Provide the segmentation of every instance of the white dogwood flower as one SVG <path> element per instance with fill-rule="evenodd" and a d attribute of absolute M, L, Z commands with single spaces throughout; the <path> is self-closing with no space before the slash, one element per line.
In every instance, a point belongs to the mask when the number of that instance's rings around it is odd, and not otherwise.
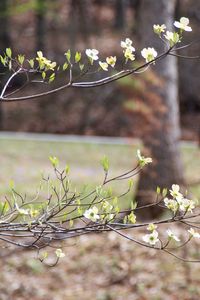
<path fill-rule="evenodd" d="M 136 155 L 139 161 L 140 166 L 142 166 L 142 167 L 150 163 L 152 163 L 152 158 L 148 157 L 144 158 L 146 157 L 142 156 L 140 151 L 138 148 L 137 153 L 137 155 Z"/>
<path fill-rule="evenodd" d="M 99 61 L 99 64 L 101 68 L 105 71 L 108 71 L 108 64 L 105 62 L 103 62 Z"/>
<path fill-rule="evenodd" d="M 157 227 L 158 226 L 152 223 L 150 223 L 147 228 L 148 231 L 154 231 Z"/>
<path fill-rule="evenodd" d="M 128 38 L 126 38 L 125 41 L 121 41 L 121 47 L 125 49 L 129 49 L 131 53 L 135 51 L 135 49 L 132 45 L 132 40 Z"/>
<path fill-rule="evenodd" d="M 110 56 L 106 58 L 106 60 L 107 64 L 114 68 L 116 63 L 117 58 L 115 57 L 117 56 Z"/>
<path fill-rule="evenodd" d="M 98 214 L 98 209 L 95 205 L 94 207 L 87 210 L 85 212 L 83 215 L 88 219 L 93 220 L 91 221 L 96 222 L 99 218 L 100 220 L 100 216 Z"/>
<path fill-rule="evenodd" d="M 165 32 L 166 26 L 165 24 L 160 25 L 156 24 L 158 25 L 153 25 L 153 28 L 154 32 L 160 36 L 162 32 Z"/>
<path fill-rule="evenodd" d="M 195 207 L 195 202 L 192 200 L 190 200 L 186 198 L 177 198 L 177 201 L 179 205 L 179 209 L 184 212 L 192 212 L 192 211 Z"/>
<path fill-rule="evenodd" d="M 157 58 L 157 51 L 153 48 L 147 47 L 149 48 L 144 48 L 141 52 L 142 57 L 145 58 L 146 62 L 149 62 L 155 59 L 156 56 Z"/>
<path fill-rule="evenodd" d="M 124 56 L 128 61 L 128 59 L 132 61 L 136 60 L 135 59 L 135 56 L 132 52 L 130 48 L 127 48 L 124 52 Z"/>
<path fill-rule="evenodd" d="M 183 196 L 180 192 L 180 186 L 176 184 L 173 184 L 171 190 L 170 189 L 170 194 L 173 198 L 178 199 L 183 198 Z"/>
<path fill-rule="evenodd" d="M 168 30 L 164 36 L 169 42 L 171 47 L 178 43 L 179 41 L 180 43 L 180 37 L 178 33 L 176 32 L 170 32 Z"/>
<path fill-rule="evenodd" d="M 192 237 L 200 239 L 200 234 L 197 232 L 192 228 L 191 227 L 188 231 L 189 233 Z"/>
<path fill-rule="evenodd" d="M 143 241 L 151 245 L 155 245 L 158 241 L 159 243 L 158 234 L 158 233 L 155 229 L 152 233 L 144 235 L 143 237 Z"/>
<path fill-rule="evenodd" d="M 167 208 L 175 213 L 178 211 L 179 207 L 179 205 L 177 201 L 173 199 L 168 199 L 167 197 L 163 199 L 165 200 L 164 201 L 165 205 Z"/>
<path fill-rule="evenodd" d="M 169 228 L 166 232 L 168 236 L 169 240 L 173 240 L 172 239 L 178 242 L 181 240 L 179 239 Z"/>
<path fill-rule="evenodd" d="M 62 249 L 57 249 L 56 248 L 55 253 L 58 258 L 64 258 L 65 257 L 65 253 L 63 253 Z"/>
<path fill-rule="evenodd" d="M 97 60 L 100 58 L 98 57 L 99 51 L 95 49 L 86 49 L 85 52 L 88 57 L 93 61 L 93 60 Z"/>
<path fill-rule="evenodd" d="M 174 26 L 182 30 L 190 32 L 192 31 L 192 29 L 189 25 L 188 27 L 189 23 L 189 19 L 185 17 L 181 17 L 179 22 L 177 21 L 174 22 Z"/>

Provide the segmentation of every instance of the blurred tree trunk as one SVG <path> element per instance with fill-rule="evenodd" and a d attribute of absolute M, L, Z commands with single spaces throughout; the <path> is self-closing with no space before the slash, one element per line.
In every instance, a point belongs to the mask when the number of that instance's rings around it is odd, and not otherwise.
<path fill-rule="evenodd" d="M 0 3 L 0 54 L 2 55 L 6 48 L 11 46 L 10 43 L 9 27 L 8 16 L 8 1 L 6 0 L 1 0 Z M 2 103 L 0 103 L 0 130 L 4 129 L 3 128 L 3 118 Z M 5 69 L 1 64 L 0 66 L 0 72 L 2 75 L 5 71 Z M 0 86 L 0 92 L 2 88 L 2 81 L 1 79 Z M 4 74 L 3 77 L 5 77 Z"/>
<path fill-rule="evenodd" d="M 188 63 L 188 59 L 181 59 L 178 61 L 179 77 L 179 84 L 180 102 L 182 115 L 181 115 L 183 123 L 187 124 L 188 129 L 186 133 L 189 139 L 196 139 L 200 141 L 200 102 L 199 83 L 200 65 L 199 60 L 195 59 L 191 59 Z M 176 19 L 180 19 L 181 16 L 187 16 L 190 20 L 192 28 L 192 32 L 184 35 L 184 43 L 187 44 L 191 42 L 196 40 L 200 35 L 200 1 L 190 0 L 179 0 L 177 4 L 177 8 L 176 12 L 177 16 Z M 193 43 L 192 47 L 187 48 L 182 51 L 182 54 L 188 56 L 198 56 L 200 52 L 200 43 Z"/>
<path fill-rule="evenodd" d="M 125 28 L 126 24 L 126 14 L 127 0 L 116 0 L 115 5 L 115 23 L 114 25 L 115 29 L 119 30 L 123 30 Z"/>
<path fill-rule="evenodd" d="M 144 133 L 143 142 L 145 149 L 147 155 L 153 157 L 153 164 L 142 171 L 139 181 L 136 199 L 138 202 L 139 206 L 155 201 L 156 197 L 155 192 L 157 186 L 169 188 L 173 183 L 184 185 L 183 169 L 181 159 L 179 144 L 180 131 L 179 118 L 178 93 L 177 62 L 175 57 L 168 56 L 155 65 L 152 69 L 155 73 L 157 84 L 152 83 L 146 93 L 151 102 L 149 105 L 149 114 L 150 124 L 148 132 Z M 139 34 L 142 47 L 154 47 L 158 52 L 163 51 L 163 46 L 158 38 L 153 32 L 152 28 L 153 24 L 166 24 L 168 30 L 171 30 L 174 17 L 176 0 L 161 0 L 157 1 L 153 0 L 142 0 L 140 4 L 138 29 L 140 29 Z M 160 212 L 160 208 L 154 208 L 144 209 L 142 216 L 146 218 L 159 216 Z"/>
<path fill-rule="evenodd" d="M 91 5 L 91 1 L 85 0 L 86 1 L 78 0 L 71 0 L 70 7 L 70 15 L 69 22 L 68 26 L 69 30 L 70 48 L 75 51 L 77 39 L 79 32 L 80 32 L 82 38 L 86 45 L 87 43 L 88 45 L 89 26 L 88 25 L 89 19 L 88 6 Z"/>
<path fill-rule="evenodd" d="M 36 3 L 36 51 L 40 50 L 44 52 L 45 46 L 46 26 L 45 13 L 47 8 L 46 5 L 46 0 L 37 0 Z"/>

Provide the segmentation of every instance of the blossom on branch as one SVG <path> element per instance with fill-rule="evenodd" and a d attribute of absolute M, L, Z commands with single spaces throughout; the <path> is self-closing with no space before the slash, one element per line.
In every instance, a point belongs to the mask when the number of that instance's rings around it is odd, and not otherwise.
<path fill-rule="evenodd" d="M 98 57 L 99 51 L 95 49 L 86 49 L 85 52 L 88 57 L 93 61 L 93 60 L 97 60 L 100 58 Z"/>
<path fill-rule="evenodd" d="M 169 199 L 166 197 L 165 199 L 164 197 L 164 202 L 166 207 L 170 210 L 175 213 L 178 211 L 179 207 L 179 205 L 177 201 L 173 199 Z"/>
<path fill-rule="evenodd" d="M 170 32 L 168 30 L 164 36 L 169 42 L 171 47 L 175 45 L 176 44 L 181 41 L 180 39 L 180 35 L 176 32 Z"/>
<path fill-rule="evenodd" d="M 43 56 L 43 55 L 42 51 L 38 51 L 37 53 L 38 57 L 37 55 L 36 59 L 38 62 L 40 69 L 50 70 L 54 71 L 55 68 L 57 64 L 55 63 L 57 62 L 52 62 Z"/>
<path fill-rule="evenodd" d="M 168 239 L 171 240 L 173 239 L 174 240 L 178 242 L 181 240 L 179 239 L 169 228 L 166 232 L 168 236 Z"/>
<path fill-rule="evenodd" d="M 189 19 L 185 17 L 181 17 L 179 22 L 177 21 L 174 22 L 174 26 L 182 30 L 190 32 L 192 31 L 192 29 L 189 25 L 188 27 L 189 23 Z"/>
<path fill-rule="evenodd" d="M 152 233 L 148 234 L 147 233 L 144 237 L 143 235 L 143 241 L 151 245 L 155 245 L 158 241 L 159 243 L 158 234 L 158 233 L 155 229 Z"/>
<path fill-rule="evenodd" d="M 192 237 L 200 239 L 200 234 L 197 232 L 192 228 L 191 227 L 188 231 L 191 236 Z"/>
<path fill-rule="evenodd" d="M 166 29 L 166 25 L 164 24 L 160 25 L 153 25 L 153 28 L 154 32 L 160 36 L 163 31 L 164 33 Z"/>
<path fill-rule="evenodd" d="M 184 198 L 178 198 L 177 201 L 179 205 L 180 210 L 184 212 L 192 212 L 192 211 L 195 207 L 195 202 L 192 200 L 191 200 Z"/>
<path fill-rule="evenodd" d="M 132 45 L 132 40 L 128 38 L 126 38 L 125 41 L 121 41 L 121 47 L 125 49 L 128 49 L 132 52 L 136 51 L 135 50 L 135 49 Z"/>
<path fill-rule="evenodd" d="M 64 258 L 65 257 L 65 253 L 63 253 L 62 249 L 56 249 L 55 253 L 58 259 L 59 258 Z"/>
<path fill-rule="evenodd" d="M 141 52 L 142 57 L 145 58 L 145 59 L 147 63 L 152 61 L 153 60 L 157 57 L 157 51 L 153 48 L 147 47 L 149 48 L 144 48 Z"/>
<path fill-rule="evenodd" d="M 127 48 L 124 52 L 124 56 L 127 60 L 130 59 L 128 60 L 134 61 L 135 60 L 135 56 L 132 52 L 131 49 Z"/>
<path fill-rule="evenodd" d="M 183 196 L 180 192 L 180 186 L 176 184 L 173 184 L 171 190 L 170 189 L 170 194 L 173 198 L 177 199 L 178 198 L 182 198 Z"/>
<path fill-rule="evenodd" d="M 96 222 L 99 218 L 100 220 L 100 216 L 98 214 L 98 209 L 95 205 L 94 207 L 87 210 L 85 212 L 83 215 L 88 219 L 89 219 L 94 222 Z"/>
<path fill-rule="evenodd" d="M 155 231 L 155 230 L 157 227 L 158 226 L 152 223 L 150 223 L 147 228 L 148 231 Z"/>
<path fill-rule="evenodd" d="M 143 155 L 142 157 L 140 150 L 138 148 L 137 153 L 137 157 L 139 161 L 139 165 L 142 167 L 150 163 L 152 163 L 152 158 L 148 157 L 146 159 Z"/>
<path fill-rule="evenodd" d="M 99 64 L 101 68 L 105 71 L 108 71 L 108 64 L 105 62 L 103 62 L 99 61 Z"/>
<path fill-rule="evenodd" d="M 106 58 L 106 60 L 107 64 L 114 68 L 116 63 L 117 58 L 115 57 L 117 56 L 110 56 Z"/>

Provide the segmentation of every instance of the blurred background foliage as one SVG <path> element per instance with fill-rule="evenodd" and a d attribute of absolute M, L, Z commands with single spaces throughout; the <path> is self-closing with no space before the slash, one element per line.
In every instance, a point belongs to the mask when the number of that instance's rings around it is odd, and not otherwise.
<path fill-rule="evenodd" d="M 97 48 L 103 55 L 121 55 L 120 41 L 126 37 L 130 37 L 138 50 L 142 48 L 139 30 L 140 29 L 141 1 L 135 0 L 97 0 L 58 0 L 32 0 L 28 1 L 2 0 L 0 6 L 0 48 L 13 47 L 15 54 L 23 53 L 30 57 L 35 55 L 38 49 L 44 51 L 45 55 L 51 59 L 61 62 L 65 51 L 69 48 L 82 51 L 87 48 Z M 65 91 L 38 101 L 5 105 L 1 109 L 0 126 L 1 130 L 8 130 L 96 135 L 141 137 L 143 133 L 141 129 L 141 124 L 148 124 L 148 89 L 146 90 L 147 81 L 154 82 L 158 80 L 153 72 L 147 75 L 127 78 L 119 83 L 111 84 L 103 88 L 103 92 L 98 88 L 94 89 Z M 184 139 L 198 139 L 200 119 L 199 115 L 200 107 L 200 98 L 198 88 L 200 67 L 192 60 L 179 60 L 178 64 L 179 80 L 179 100 L 181 113 L 182 135 Z M 184 14 L 190 19 L 193 30 L 192 35 L 186 34 L 184 39 L 186 43 L 199 36 L 199 4 L 193 0 L 185 0 L 176 2 L 175 20 Z M 195 44 L 191 49 L 187 49 L 184 54 L 196 55 L 199 51 L 199 44 Z M 41 88 L 31 86 L 30 91 L 34 92 Z M 20 85 L 20 82 L 15 82 L 15 85 Z M 145 35 L 145 30 L 141 33 Z"/>

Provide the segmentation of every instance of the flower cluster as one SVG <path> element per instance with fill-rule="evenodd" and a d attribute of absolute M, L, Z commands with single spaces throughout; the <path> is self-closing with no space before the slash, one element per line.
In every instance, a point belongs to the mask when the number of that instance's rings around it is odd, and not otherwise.
<path fill-rule="evenodd" d="M 181 36 L 183 31 L 191 32 L 192 30 L 192 29 L 189 25 L 189 19 L 185 17 L 181 17 L 179 21 L 175 21 L 174 24 L 175 27 L 179 29 L 179 32 L 176 32 L 166 31 L 166 34 L 164 34 L 164 38 L 169 42 L 170 46 L 171 47 L 172 47 L 181 41 Z M 166 25 L 164 24 L 160 25 L 153 25 L 153 29 L 156 34 L 160 37 L 161 37 L 161 34 L 165 32 L 166 28 Z"/>
<path fill-rule="evenodd" d="M 157 225 L 150 223 L 147 228 L 148 231 L 150 231 L 150 234 L 147 234 L 143 236 L 143 241 L 146 243 L 151 245 L 152 246 L 156 246 L 154 245 L 160 241 L 158 237 L 159 235 L 157 229 L 156 231 Z M 177 241 L 175 242 L 180 242 L 180 239 L 169 229 L 166 230 L 166 231 L 168 242 L 172 240 Z"/>
<path fill-rule="evenodd" d="M 158 231 L 156 230 L 157 226 L 152 223 L 148 225 L 147 230 L 150 231 L 150 234 L 147 234 L 143 236 L 143 241 L 151 245 L 152 246 L 154 246 L 158 241 L 159 243 L 158 235 Z"/>
<path fill-rule="evenodd" d="M 153 25 L 153 29 L 156 34 L 161 38 L 162 33 L 164 37 L 169 43 L 170 47 L 172 47 L 181 41 L 181 36 L 183 31 L 192 31 L 192 29 L 189 25 L 189 19 L 185 17 L 181 17 L 180 21 L 176 21 L 174 22 L 174 26 L 179 29 L 180 29 L 180 32 L 173 32 L 166 30 L 167 28 L 165 24 L 160 25 L 158 24 Z M 121 41 L 121 46 L 123 50 L 123 53 L 127 64 L 128 60 L 133 61 L 135 60 L 135 49 L 132 44 L 133 44 L 132 40 L 129 38 L 127 38 L 123 41 Z M 141 54 L 144 59 L 145 59 L 146 63 L 152 62 L 153 63 L 158 54 L 156 50 L 152 47 L 148 47 L 141 50 Z M 108 56 L 105 61 L 99 61 L 99 65 L 102 70 L 107 71 L 109 66 L 113 68 L 115 67 L 117 59 L 116 56 Z M 85 52 L 91 63 L 92 65 L 94 61 L 95 61 L 99 59 L 99 51 L 95 49 L 86 49 L 86 51 Z"/>
<path fill-rule="evenodd" d="M 135 55 L 132 53 L 135 52 L 135 48 L 132 45 L 132 40 L 131 40 L 128 38 L 126 38 L 125 41 L 121 41 L 121 46 L 123 49 L 124 56 L 126 59 L 127 62 L 129 60 L 134 61 L 135 59 Z"/>
<path fill-rule="evenodd" d="M 173 184 L 171 190 L 170 189 L 170 194 L 172 197 L 172 199 L 170 199 L 166 197 L 164 200 L 164 202 L 165 206 L 175 214 L 179 211 L 183 212 L 184 213 L 191 212 L 192 214 L 192 211 L 195 207 L 195 201 L 185 198 L 180 191 L 180 189 L 179 185 Z"/>
<path fill-rule="evenodd" d="M 39 51 L 38 50 L 36 59 L 38 62 L 40 70 L 44 70 L 43 69 L 46 71 L 50 70 L 54 71 L 54 70 L 56 66 L 56 62 L 52 62 L 43 56 L 43 55 L 42 51 Z"/>

